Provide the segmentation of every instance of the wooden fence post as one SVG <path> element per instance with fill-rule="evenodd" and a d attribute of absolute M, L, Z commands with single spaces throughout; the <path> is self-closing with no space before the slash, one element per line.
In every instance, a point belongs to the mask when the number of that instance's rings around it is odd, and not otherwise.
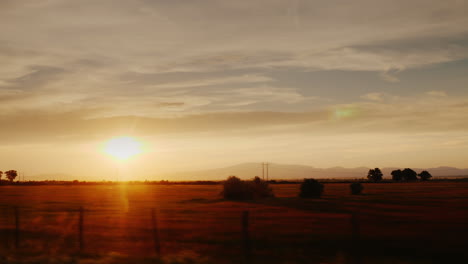
<path fill-rule="evenodd" d="M 360 239 L 361 241 L 360 226 L 359 215 L 357 212 L 353 212 L 351 216 L 351 221 L 352 241 L 352 250 L 351 254 L 353 259 L 352 262 L 355 264 L 360 264 L 361 262 L 361 253 L 360 255 L 361 246 Z"/>
<path fill-rule="evenodd" d="M 19 210 L 17 206 L 14 207 L 15 223 L 15 249 L 18 249 L 20 245 L 20 239 L 19 241 L 20 233 L 20 219 Z"/>
<path fill-rule="evenodd" d="M 84 209 L 85 208 L 81 207 L 79 209 L 79 238 L 79 251 L 82 252 L 84 251 Z"/>
<path fill-rule="evenodd" d="M 249 232 L 249 211 L 243 211 L 242 218 L 242 234 L 244 257 L 244 262 L 247 264 L 251 262 L 252 253 L 251 250 L 251 244 Z"/>
<path fill-rule="evenodd" d="M 360 228 L 359 217 L 357 213 L 355 212 L 353 212 L 351 217 L 352 235 L 352 240 L 356 242 L 360 240 Z"/>
<path fill-rule="evenodd" d="M 156 253 L 158 257 L 161 257 L 161 248 L 159 234 L 157 222 L 157 219 L 155 210 L 154 207 L 151 211 L 152 221 L 152 225 L 153 237 L 155 253 Z"/>
<path fill-rule="evenodd" d="M 9 235 L 8 230 L 5 226 L 4 230 L 1 231 L 1 235 L 3 238 L 4 245 L 5 249 L 7 249 L 9 248 L 9 244 L 8 239 L 9 241 Z M 4 216 L 6 220 L 6 225 L 8 225 L 9 219 L 8 209 L 7 208 L 4 210 L 2 210 L 2 216 Z"/>

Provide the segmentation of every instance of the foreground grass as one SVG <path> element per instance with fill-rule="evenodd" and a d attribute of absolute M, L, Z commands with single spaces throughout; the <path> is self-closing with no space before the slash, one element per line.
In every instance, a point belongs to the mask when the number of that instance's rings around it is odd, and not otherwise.
<path fill-rule="evenodd" d="M 168 186 L 142 185 L 100 186 L 0 186 L 0 263 L 244 263 L 241 224 L 241 215 L 244 210 L 250 211 L 250 233 L 252 250 L 251 263 L 350 263 L 358 260 L 362 263 L 444 263 L 466 259 L 466 251 L 468 231 L 468 183 L 429 182 L 422 183 L 364 184 L 364 195 L 357 196 L 349 195 L 349 184 L 326 184 L 323 199 L 297 199 L 298 185 L 273 185 L 276 198 L 247 202 L 234 202 L 222 200 L 219 195 L 221 189 L 220 185 L 204 186 L 178 185 Z M 151 216 L 151 208 L 156 208 L 158 230 L 161 243 L 161 256 L 157 256 L 154 249 L 153 224 Z M 84 220 L 84 249 L 80 253 L 78 238 L 78 210 L 82 205 L 85 209 Z M 19 248 L 15 249 L 15 226 L 14 207 L 18 207 L 20 216 Z M 353 239 L 351 217 L 353 213 L 359 218 L 359 239 Z"/>

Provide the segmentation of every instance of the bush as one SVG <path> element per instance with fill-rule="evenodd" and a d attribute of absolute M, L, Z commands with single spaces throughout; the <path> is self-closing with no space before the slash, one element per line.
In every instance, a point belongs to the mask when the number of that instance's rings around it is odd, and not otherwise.
<path fill-rule="evenodd" d="M 270 197 L 274 196 L 272 189 L 268 185 L 268 183 L 262 180 L 258 177 L 255 177 L 253 181 L 243 181 L 235 176 L 230 176 L 225 182 L 223 186 L 223 190 L 221 194 L 225 199 L 232 200 L 246 200 L 262 198 Z"/>
<path fill-rule="evenodd" d="M 431 177 L 432 179 L 432 175 L 427 171 L 423 171 L 419 174 L 417 175 L 420 177 L 421 181 L 426 181 L 430 179 Z"/>
<path fill-rule="evenodd" d="M 356 195 L 358 195 L 362 193 L 362 191 L 364 188 L 361 183 L 357 182 L 356 183 L 352 183 L 350 184 L 351 194 Z"/>
<path fill-rule="evenodd" d="M 304 183 L 301 183 L 299 197 L 304 198 L 320 198 L 323 192 L 324 186 L 316 180 L 314 179 L 304 179 Z"/>
<path fill-rule="evenodd" d="M 230 176 L 225 182 L 223 186 L 223 190 L 221 194 L 225 199 L 234 200 L 244 200 L 251 199 L 253 198 L 252 194 L 249 190 L 248 186 L 246 183 L 235 176 Z"/>
<path fill-rule="evenodd" d="M 417 179 L 417 173 L 413 170 L 409 168 L 405 168 L 402 172 L 402 179 L 405 181 L 416 181 Z"/>
<path fill-rule="evenodd" d="M 253 181 L 248 183 L 251 187 L 252 194 L 254 198 L 261 198 L 274 197 L 274 195 L 272 189 L 269 187 L 268 182 L 262 180 L 258 177 L 255 177 Z"/>

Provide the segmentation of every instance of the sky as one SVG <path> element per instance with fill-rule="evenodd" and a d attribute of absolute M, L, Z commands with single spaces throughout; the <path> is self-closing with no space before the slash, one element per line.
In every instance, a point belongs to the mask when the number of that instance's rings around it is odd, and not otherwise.
<path fill-rule="evenodd" d="M 431 1 L 408 0 L 384 1 L 373 0 L 339 1 L 263 0 L 237 1 L 79 0 L 0 0 L 0 170 L 16 169 L 27 175 L 46 178 L 54 174 L 67 174 L 70 179 L 112 179 L 123 170 L 128 179 L 150 179 L 162 173 L 222 167 L 244 162 L 270 162 L 308 165 L 318 167 L 432 167 L 443 166 L 468 168 L 468 0 Z M 141 143 L 144 152 L 125 162 L 119 162 L 105 154 L 102 148 L 109 139 L 129 135 Z"/>

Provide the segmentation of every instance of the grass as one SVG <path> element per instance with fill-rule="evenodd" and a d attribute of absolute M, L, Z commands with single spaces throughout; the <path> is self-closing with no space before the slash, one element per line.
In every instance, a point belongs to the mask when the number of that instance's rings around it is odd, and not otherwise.
<path fill-rule="evenodd" d="M 325 183 L 325 190 L 321 199 L 298 199 L 299 185 L 272 185 L 276 198 L 243 202 L 224 201 L 219 195 L 222 185 L 143 185 L 27 186 L 0 186 L 0 263 L 243 263 L 242 250 L 241 215 L 244 210 L 250 210 L 250 232 L 253 250 L 253 263 L 350 263 L 356 260 L 354 252 L 358 252 L 362 263 L 446 263 L 466 259 L 468 228 L 468 182 L 415 182 L 417 183 L 364 184 L 364 195 L 350 195 L 349 184 Z M 156 208 L 162 256 L 155 256 L 152 233 L 151 208 Z M 80 206 L 85 207 L 84 226 L 84 253 L 78 251 L 78 211 Z M 14 249 L 14 218 L 13 209 L 16 205 L 20 210 L 20 249 Z M 358 213 L 361 240 L 353 241 L 351 237 L 351 213 Z"/>

